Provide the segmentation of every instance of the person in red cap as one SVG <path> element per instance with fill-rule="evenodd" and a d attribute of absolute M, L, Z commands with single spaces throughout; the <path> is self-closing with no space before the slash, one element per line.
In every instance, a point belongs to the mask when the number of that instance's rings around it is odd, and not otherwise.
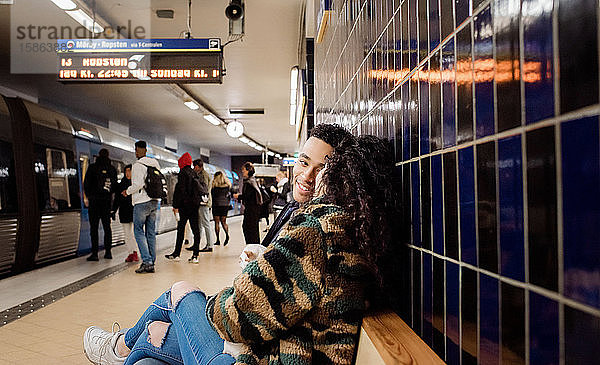
<path fill-rule="evenodd" d="M 180 170 L 178 176 L 178 180 L 174 190 L 173 201 L 173 211 L 175 215 L 179 217 L 177 228 L 177 237 L 174 251 L 170 254 L 164 256 L 168 259 L 176 261 L 180 260 L 181 249 L 184 238 L 186 224 L 189 219 L 194 238 L 194 245 L 198 246 L 200 240 L 198 211 L 201 199 L 200 191 L 201 189 L 201 182 L 197 175 L 191 167 L 192 163 L 192 158 L 190 154 L 186 152 L 179 158 L 178 162 Z"/>

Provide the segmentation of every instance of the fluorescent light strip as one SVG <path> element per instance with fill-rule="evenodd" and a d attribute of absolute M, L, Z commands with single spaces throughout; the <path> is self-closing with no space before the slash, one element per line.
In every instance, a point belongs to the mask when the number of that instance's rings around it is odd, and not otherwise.
<path fill-rule="evenodd" d="M 239 137 L 241 138 L 237 138 L 243 143 L 248 144 L 248 143 L 250 140 L 248 138 L 244 137 Z"/>
<path fill-rule="evenodd" d="M 51 0 L 51 2 L 52 2 L 61 9 L 67 11 L 74 10 L 78 7 L 77 6 L 73 1 L 69 0 Z"/>
<path fill-rule="evenodd" d="M 221 120 L 215 116 L 211 114 L 206 114 L 205 113 L 204 118 L 212 124 L 216 126 L 220 125 L 221 124 Z"/>
<path fill-rule="evenodd" d="M 188 108 L 192 110 L 196 110 L 199 109 L 199 105 L 197 104 L 193 101 L 187 101 L 183 103 L 185 104 L 184 105 L 188 107 Z"/>
<path fill-rule="evenodd" d="M 263 151 L 264 148 L 262 146 L 258 145 L 253 148 L 256 149 L 258 151 Z"/>
<path fill-rule="evenodd" d="M 257 145 L 255 142 L 251 141 L 249 141 L 248 144 L 250 147 L 255 148 Z"/>
<path fill-rule="evenodd" d="M 292 125 L 292 126 L 296 124 L 296 104 L 291 104 L 290 107 L 290 116 L 289 122 L 290 120 L 290 125 Z"/>
<path fill-rule="evenodd" d="M 104 27 L 103 27 L 96 22 L 86 13 L 82 9 L 71 11 L 66 11 L 67 14 L 90 31 L 94 33 L 100 33 L 104 31 Z"/>
<path fill-rule="evenodd" d="M 275 153 L 271 151 L 267 151 L 267 155 L 271 156 L 275 156 Z"/>

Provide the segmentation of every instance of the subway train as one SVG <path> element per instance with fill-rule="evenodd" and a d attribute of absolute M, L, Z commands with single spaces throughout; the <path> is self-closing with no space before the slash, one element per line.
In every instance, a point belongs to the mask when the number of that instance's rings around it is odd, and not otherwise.
<path fill-rule="evenodd" d="M 89 253 L 91 248 L 88 214 L 83 191 L 82 179 L 101 148 L 107 148 L 120 180 L 124 174 L 124 166 L 135 161 L 134 147 L 135 139 L 87 122 L 73 118 L 25 100 L 0 97 L 0 277 L 8 276 L 44 265 Z M 161 204 L 156 226 L 158 234 L 176 229 L 176 221 L 170 205 L 179 170 L 177 162 L 178 155 L 167 149 L 149 144 L 148 155 L 158 160 L 168 185 L 168 197 Z M 16 166 L 15 161 L 23 160 L 22 147 L 33 146 L 33 184 L 24 183 L 22 176 L 28 175 L 23 166 Z M 212 176 L 217 171 L 223 171 L 232 182 L 235 190 L 239 185 L 239 178 L 236 173 L 220 167 L 205 163 L 205 168 Z M 114 244 L 124 243 L 124 232 L 118 220 L 111 223 Z M 23 124 L 31 126 L 31 133 L 14 132 L 15 118 L 27 118 L 31 121 Z M 234 209 L 230 214 L 239 213 L 239 205 L 232 202 Z M 28 208 L 18 208 L 25 201 Z M 26 235 L 29 239 L 23 242 Z"/>

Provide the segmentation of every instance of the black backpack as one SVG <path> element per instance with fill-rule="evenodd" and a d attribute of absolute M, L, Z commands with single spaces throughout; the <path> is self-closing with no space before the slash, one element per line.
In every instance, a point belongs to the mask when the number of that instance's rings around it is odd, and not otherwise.
<path fill-rule="evenodd" d="M 167 196 L 167 185 L 166 180 L 163 174 L 157 168 L 147 165 L 143 165 L 147 167 L 147 172 L 145 180 L 145 184 L 144 188 L 149 197 L 153 199 L 165 199 Z"/>

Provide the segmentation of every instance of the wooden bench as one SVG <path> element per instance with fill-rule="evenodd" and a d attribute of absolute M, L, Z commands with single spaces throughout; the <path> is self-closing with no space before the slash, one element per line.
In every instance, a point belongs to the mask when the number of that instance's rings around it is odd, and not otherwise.
<path fill-rule="evenodd" d="M 356 365 L 390 364 L 445 364 L 438 356 L 397 314 L 390 312 L 382 312 L 368 316 L 363 319 L 356 360 Z"/>

